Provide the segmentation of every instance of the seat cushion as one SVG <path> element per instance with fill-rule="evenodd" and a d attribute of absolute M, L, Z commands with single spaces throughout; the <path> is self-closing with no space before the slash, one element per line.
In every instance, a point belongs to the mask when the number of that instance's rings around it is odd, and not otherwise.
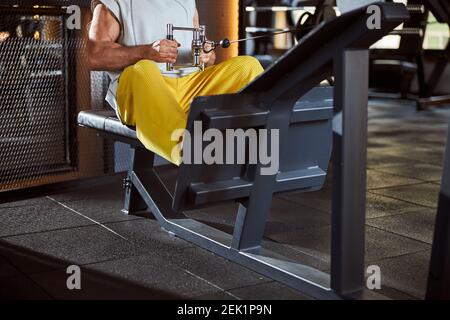
<path fill-rule="evenodd" d="M 118 118 L 113 110 L 109 111 L 83 111 L 78 114 L 78 124 L 81 126 L 102 131 L 120 136 L 127 138 L 133 139 L 137 139 L 136 131 L 134 129 L 122 124 Z"/>

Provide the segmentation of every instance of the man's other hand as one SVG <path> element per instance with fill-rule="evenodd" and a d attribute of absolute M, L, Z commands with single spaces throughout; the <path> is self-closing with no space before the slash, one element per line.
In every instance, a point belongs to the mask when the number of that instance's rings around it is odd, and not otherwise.
<path fill-rule="evenodd" d="M 149 59 L 159 63 L 176 63 L 178 55 L 178 48 L 180 45 L 177 41 L 164 39 L 155 42 L 149 46 L 149 49 L 147 54 Z"/>
<path fill-rule="evenodd" d="M 208 52 L 210 53 L 205 53 L 203 50 L 200 58 L 202 62 L 207 66 L 213 65 L 215 62 L 215 55 L 214 51 Z M 206 45 L 205 43 L 205 49 L 208 51 L 212 49 L 212 48 L 211 44 L 207 43 Z"/>

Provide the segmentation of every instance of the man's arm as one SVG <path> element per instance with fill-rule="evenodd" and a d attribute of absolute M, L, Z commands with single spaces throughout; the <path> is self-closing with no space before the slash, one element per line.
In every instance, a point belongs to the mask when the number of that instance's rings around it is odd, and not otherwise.
<path fill-rule="evenodd" d="M 175 41 L 161 40 L 149 45 L 145 45 L 129 47 L 123 46 L 117 43 L 120 36 L 120 24 L 104 4 L 100 4 L 95 7 L 93 15 L 93 20 L 90 28 L 88 45 L 87 49 L 88 53 L 88 64 L 91 70 L 108 71 L 116 71 L 121 70 L 144 59 L 152 60 L 156 62 L 166 62 L 175 63 L 178 55 L 178 45 Z"/>
<path fill-rule="evenodd" d="M 216 58 L 215 52 L 213 51 L 209 53 L 203 53 L 202 56 L 202 61 L 204 61 L 207 66 L 214 65 Z M 200 26 L 199 19 L 199 15 L 197 9 L 193 19 L 193 25 L 196 29 L 197 28 Z"/>

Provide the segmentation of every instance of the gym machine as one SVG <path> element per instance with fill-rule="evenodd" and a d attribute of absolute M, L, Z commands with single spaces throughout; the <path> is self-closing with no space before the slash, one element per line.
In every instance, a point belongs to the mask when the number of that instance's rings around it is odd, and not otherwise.
<path fill-rule="evenodd" d="M 114 111 L 106 112 L 93 111 L 81 112 L 78 117 L 78 124 L 95 130 L 99 135 L 129 144 L 132 148 L 132 167 L 125 182 L 125 212 L 132 214 L 148 208 L 164 230 L 237 263 L 317 298 L 334 299 L 359 299 L 380 296 L 365 289 L 365 202 L 369 47 L 410 17 L 403 4 L 379 3 L 381 11 L 381 29 L 371 31 L 366 27 L 368 16 L 366 7 L 352 11 L 322 24 L 239 93 L 196 98 L 193 102 L 188 119 L 187 129 L 195 138 L 194 123 L 201 120 L 205 130 L 213 128 L 219 130 L 260 128 L 280 130 L 280 171 L 274 175 L 261 175 L 262 164 L 183 164 L 178 168 L 172 166 L 152 167 L 155 155 L 143 147 L 137 138 L 134 130 L 123 125 L 114 116 Z M 323 187 L 333 144 L 333 192 L 331 270 L 329 274 L 281 256 L 264 248 L 261 243 L 272 200 L 273 194 L 294 190 L 313 193 Z M 183 211 L 207 207 L 224 201 L 234 201 L 240 204 L 233 234 L 226 233 L 186 217 Z M 335 77 L 335 88 L 315 87 L 330 75 Z M 334 95 L 334 107 L 329 102 Z M 292 148 L 293 140 L 297 148 Z"/>
<path fill-rule="evenodd" d="M 174 31 L 187 31 L 193 33 L 193 38 L 191 47 L 193 59 L 192 67 L 196 67 L 203 71 L 205 67 L 204 63 L 202 63 L 200 58 L 203 50 L 205 46 L 206 38 L 206 27 L 203 25 L 197 28 L 185 27 L 177 27 L 172 24 L 167 24 L 167 31 L 166 40 L 174 40 Z M 172 63 L 167 63 L 166 66 L 167 71 L 173 71 L 174 67 Z"/>

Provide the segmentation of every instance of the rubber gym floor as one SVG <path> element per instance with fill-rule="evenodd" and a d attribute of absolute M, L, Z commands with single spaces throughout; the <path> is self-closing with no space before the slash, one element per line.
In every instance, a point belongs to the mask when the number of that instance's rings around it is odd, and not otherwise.
<path fill-rule="evenodd" d="M 103 179 L 93 186 L 0 205 L 0 298 L 51 299 L 266 299 L 311 299 L 301 293 L 196 247 L 161 230 L 156 222 L 148 216 L 125 216 L 120 211 L 122 204 L 122 175 Z M 382 294 L 394 299 L 420 299 L 424 296 L 444 150 L 450 112 L 450 107 L 417 112 L 412 101 L 372 100 L 369 109 L 369 140 L 367 174 L 366 264 L 380 266 L 382 274 Z M 283 194 L 274 198 L 270 219 L 266 229 L 264 245 L 292 259 L 327 271 L 329 267 L 330 235 L 331 178 L 322 191 L 308 194 L 294 193 Z M 234 203 L 201 211 L 189 211 L 188 215 L 231 233 L 234 220 Z M 79 265 L 82 272 L 82 290 L 68 290 L 66 285 L 68 265 Z"/>

